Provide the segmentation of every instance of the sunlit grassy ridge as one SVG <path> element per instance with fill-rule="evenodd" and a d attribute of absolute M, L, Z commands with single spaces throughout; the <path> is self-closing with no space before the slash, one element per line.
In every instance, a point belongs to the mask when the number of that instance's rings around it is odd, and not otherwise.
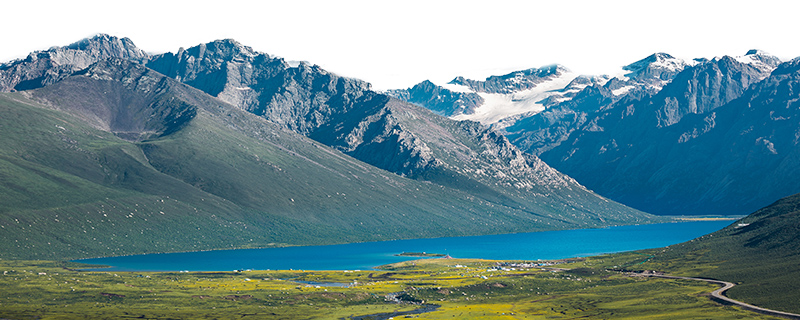
<path fill-rule="evenodd" d="M 783 199 L 742 219 L 719 231 L 691 241 L 671 246 L 665 249 L 644 251 L 655 256 L 643 264 L 630 266 L 638 270 L 644 269 L 665 271 L 677 275 L 718 279 L 738 284 L 726 293 L 729 297 L 759 306 L 789 312 L 800 313 L 800 289 L 800 246 L 800 195 L 794 195 Z"/>
<path fill-rule="evenodd" d="M 605 270 L 613 265 L 641 261 L 642 256 L 632 253 L 568 261 L 543 268 L 524 268 L 507 266 L 505 270 L 497 270 L 499 262 L 482 260 L 438 259 L 420 260 L 391 265 L 380 271 L 254 271 L 232 272 L 88 272 L 64 269 L 78 265 L 41 261 L 0 261 L 0 284 L 4 289 L 0 294 L 0 318 L 68 319 L 73 318 L 207 318 L 230 319 L 246 316 L 282 319 L 336 319 L 418 309 L 421 305 L 409 303 L 398 304 L 387 301 L 387 295 L 394 293 L 404 301 L 438 305 L 434 311 L 413 315 L 423 319 L 482 318 L 509 319 L 529 318 L 536 319 L 574 318 L 655 319 L 767 319 L 771 318 L 713 302 L 705 296 L 717 286 L 691 281 L 638 278 Z M 342 284 L 338 286 L 327 286 L 323 283 Z"/>

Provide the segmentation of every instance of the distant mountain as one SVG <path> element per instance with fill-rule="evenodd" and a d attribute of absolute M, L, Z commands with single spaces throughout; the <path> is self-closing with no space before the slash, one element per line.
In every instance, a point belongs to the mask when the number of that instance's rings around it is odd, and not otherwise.
<path fill-rule="evenodd" d="M 307 64 L 292 66 L 282 59 L 258 53 L 231 40 L 221 40 L 169 54 L 151 56 L 129 55 L 139 49 L 94 51 L 125 40 L 103 35 L 69 46 L 36 53 L 50 62 L 13 61 L 3 66 L 4 85 L 10 93 L 0 93 L 0 205 L 0 258 L 55 259 L 156 252 L 283 245 L 319 244 L 592 227 L 660 221 L 654 217 L 599 197 L 531 155 L 524 154 L 502 136 L 473 122 L 460 122 L 440 117 L 427 110 L 369 90 L 369 85 L 359 80 L 343 78 Z M 33 71 L 55 76 L 21 89 L 19 82 Z M 87 59 L 95 61 L 85 66 L 54 58 L 64 51 Z"/>
<path fill-rule="evenodd" d="M 522 113 L 489 124 L 522 150 L 540 156 L 544 161 L 600 194 L 645 211 L 660 214 L 745 214 L 781 197 L 800 191 L 790 180 L 797 178 L 788 171 L 796 144 L 783 141 L 776 156 L 768 149 L 764 154 L 759 148 L 776 145 L 773 141 L 779 134 L 766 134 L 756 137 L 746 134 L 764 126 L 790 137 L 799 125 L 790 121 L 773 123 L 755 122 L 765 117 L 752 112 L 779 112 L 774 108 L 781 108 L 779 101 L 792 102 L 794 92 L 758 86 L 781 63 L 778 58 L 757 50 L 752 50 L 743 56 L 684 61 L 663 53 L 657 53 L 623 67 L 626 73 L 616 77 L 578 77 L 539 103 L 546 107 L 543 111 Z M 773 94 L 772 102 L 761 102 L 758 108 L 716 111 L 742 104 L 740 97 L 754 95 L 758 89 Z M 740 127 L 720 129 L 720 114 L 738 119 Z M 727 133 L 710 138 L 710 131 Z M 413 101 L 419 105 L 428 106 L 424 101 Z M 437 105 L 438 109 L 446 109 L 447 105 Z M 753 94 L 745 94 L 752 87 Z"/>
<path fill-rule="evenodd" d="M 539 112 L 546 107 L 569 99 L 576 92 L 575 87 L 587 82 L 606 81 L 601 77 L 578 77 L 561 65 L 553 65 L 513 72 L 502 76 L 492 76 L 480 81 L 457 77 L 444 86 L 440 86 L 428 81 L 424 81 L 409 89 L 389 90 L 387 94 L 402 100 L 416 104 L 457 120 L 469 120 L 478 121 L 484 124 L 491 124 L 520 115 Z"/>
<path fill-rule="evenodd" d="M 664 53 L 657 53 L 623 67 L 626 76 L 620 77 L 598 76 L 579 76 L 563 89 L 564 97 L 547 104 L 547 108 L 539 113 L 522 115 L 501 121 L 493 126 L 503 133 L 516 145 L 524 150 L 537 155 L 556 147 L 566 140 L 572 132 L 586 125 L 597 130 L 590 121 L 595 113 L 602 111 L 618 101 L 636 101 L 645 96 L 657 93 L 681 71 L 688 66 L 694 65 Z"/>
<path fill-rule="evenodd" d="M 691 241 L 667 247 L 663 252 L 659 252 L 650 262 L 636 266 L 639 268 L 664 271 L 679 275 L 719 279 L 738 284 L 725 293 L 729 297 L 762 307 L 800 314 L 800 291 L 795 290 L 800 283 L 800 241 L 800 193 L 785 198 L 757 211 L 721 230 Z"/>
<path fill-rule="evenodd" d="M 743 63 L 731 57 L 724 57 L 686 68 L 657 94 L 620 100 L 587 117 L 584 123 L 557 146 L 540 154 L 547 163 L 572 176 L 591 189 L 639 209 L 658 214 L 741 214 L 754 210 L 775 199 L 800 191 L 800 186 L 783 178 L 774 179 L 777 174 L 790 173 L 780 168 L 789 164 L 797 148 L 794 141 L 785 141 L 779 155 L 763 150 L 764 139 L 775 138 L 771 135 L 755 136 L 747 132 L 780 131 L 795 132 L 799 126 L 791 121 L 765 122 L 753 113 L 771 114 L 783 110 L 784 105 L 763 100 L 758 103 L 749 99 L 769 93 L 775 101 L 793 101 L 796 93 L 763 86 L 767 83 L 791 85 L 793 78 L 776 74 L 761 82 L 769 73 L 748 63 Z M 791 62 L 779 70 L 791 69 Z"/>
<path fill-rule="evenodd" d="M 656 53 L 622 68 L 627 72 L 624 76 L 635 82 L 658 89 L 671 82 L 674 77 L 685 68 L 693 64 L 692 62 L 688 63 L 681 59 L 678 59 L 666 53 Z"/>
<path fill-rule="evenodd" d="M 481 106 L 486 100 L 477 93 L 469 91 L 465 92 L 450 90 L 440 86 L 436 85 L 430 81 L 426 80 L 409 89 L 389 90 L 387 94 L 396 98 L 422 106 L 431 110 L 440 115 L 449 117 L 465 114 L 467 115 L 474 114 L 477 107 Z"/>

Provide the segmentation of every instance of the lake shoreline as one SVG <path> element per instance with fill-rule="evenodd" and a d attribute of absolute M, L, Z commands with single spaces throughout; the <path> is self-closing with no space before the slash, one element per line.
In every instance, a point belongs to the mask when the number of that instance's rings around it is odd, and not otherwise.
<path fill-rule="evenodd" d="M 78 263 L 113 266 L 102 271 L 163 271 L 167 272 L 190 271 L 261 270 L 373 270 L 377 266 L 408 260 L 409 256 L 399 256 L 397 252 L 414 253 L 432 252 L 456 257 L 495 260 L 550 260 L 661 247 L 689 240 L 720 229 L 730 223 L 726 221 L 700 221 L 620 226 L 614 227 L 478 236 L 399 240 L 319 246 L 297 246 L 261 249 L 238 249 L 199 251 L 179 253 L 164 253 L 72 260 Z"/>

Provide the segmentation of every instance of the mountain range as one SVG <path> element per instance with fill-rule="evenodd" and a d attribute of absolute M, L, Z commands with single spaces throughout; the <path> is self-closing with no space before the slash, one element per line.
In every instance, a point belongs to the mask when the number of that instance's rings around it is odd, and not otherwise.
<path fill-rule="evenodd" d="M 413 238 L 521 232 L 655 222 L 664 220 L 599 196 L 529 153 L 523 152 L 498 132 L 476 122 L 452 120 L 421 107 L 372 90 L 369 83 L 332 74 L 315 65 L 288 62 L 230 40 L 220 40 L 171 53 L 151 55 L 137 48 L 131 40 L 102 34 L 62 47 L 55 47 L 0 65 L 0 176 L 0 257 L 7 259 L 59 259 L 157 252 L 338 243 Z"/>
<path fill-rule="evenodd" d="M 409 89 L 391 91 L 393 95 L 455 119 L 467 113 L 447 113 L 449 106 L 431 104 L 422 92 L 435 92 L 443 96 L 450 94 L 487 96 L 474 83 L 497 83 L 498 79 L 506 81 L 504 96 L 516 104 L 525 100 L 515 98 L 539 91 L 537 107 L 525 112 L 501 113 L 482 121 L 504 135 L 521 150 L 537 155 L 549 165 L 570 176 L 597 193 L 646 212 L 664 215 L 744 215 L 783 197 L 800 192 L 797 164 L 799 118 L 797 112 L 798 59 L 782 62 L 778 58 L 753 49 L 743 56 L 685 61 L 664 53 L 657 53 L 623 67 L 623 72 L 616 76 L 574 76 L 568 84 L 560 86 L 541 67 L 539 72 L 512 73 L 501 77 L 489 77 L 485 82 L 456 79 L 444 86 L 424 83 Z M 551 84 L 539 89 L 530 86 L 518 87 L 511 85 L 526 77 L 540 79 L 534 85 Z M 498 109 L 492 105 L 483 103 L 466 108 L 474 116 L 483 114 L 482 109 Z"/>

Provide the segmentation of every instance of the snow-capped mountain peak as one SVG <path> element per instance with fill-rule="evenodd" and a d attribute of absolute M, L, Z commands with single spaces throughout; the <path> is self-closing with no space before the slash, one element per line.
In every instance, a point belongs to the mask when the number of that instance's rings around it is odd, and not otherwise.
<path fill-rule="evenodd" d="M 676 58 L 666 53 L 656 53 L 623 67 L 623 70 L 628 71 L 624 76 L 632 80 L 645 83 L 655 87 L 661 87 L 669 81 L 678 73 L 688 66 L 694 65 L 697 62 L 693 61 L 687 62 L 682 59 Z"/>
<path fill-rule="evenodd" d="M 516 75 L 506 79 L 510 83 L 504 90 L 497 92 L 476 92 L 485 102 L 470 114 L 462 114 L 452 117 L 457 120 L 471 120 L 480 122 L 484 124 L 492 124 L 506 118 L 525 113 L 537 113 L 545 109 L 545 99 L 554 98 L 560 102 L 570 99 L 564 96 L 565 88 L 579 76 L 565 69 L 561 69 L 557 72 L 541 79 L 536 83 L 521 89 L 514 90 L 514 85 L 525 83 L 528 78 Z"/>
<path fill-rule="evenodd" d="M 749 64 L 763 71 L 769 72 L 773 70 L 781 63 L 780 59 L 766 52 L 759 50 L 755 49 L 750 49 L 744 56 L 740 56 L 732 57 L 737 61 L 742 63 Z"/>

